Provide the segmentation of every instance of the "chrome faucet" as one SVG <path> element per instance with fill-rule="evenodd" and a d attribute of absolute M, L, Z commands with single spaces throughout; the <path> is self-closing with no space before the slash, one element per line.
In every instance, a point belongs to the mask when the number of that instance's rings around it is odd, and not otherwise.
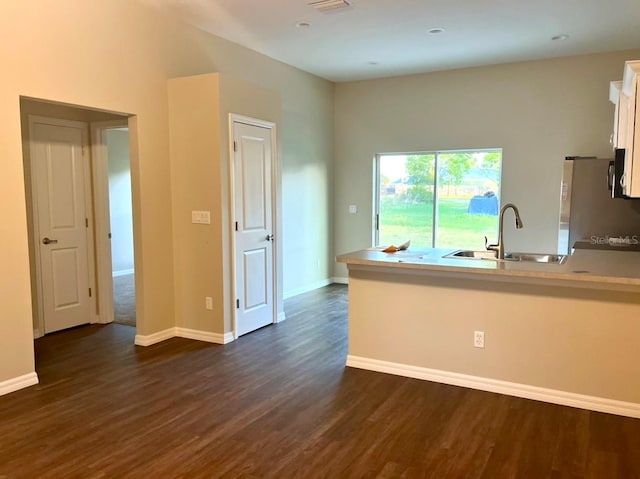
<path fill-rule="evenodd" d="M 517 229 L 521 229 L 523 227 L 523 223 L 519 214 L 518 208 L 512 203 L 508 203 L 503 206 L 500 211 L 499 220 L 499 229 L 498 240 L 497 244 L 488 245 L 488 240 L 485 235 L 485 246 L 487 250 L 494 251 L 497 253 L 497 259 L 504 259 L 504 253 L 505 255 L 504 246 L 503 234 L 504 216 L 506 210 L 510 208 L 514 210 L 515 216 L 515 225 Z"/>

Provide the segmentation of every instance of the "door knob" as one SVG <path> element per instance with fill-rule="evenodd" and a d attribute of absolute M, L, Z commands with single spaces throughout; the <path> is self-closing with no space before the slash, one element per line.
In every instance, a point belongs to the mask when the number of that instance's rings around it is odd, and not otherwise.
<path fill-rule="evenodd" d="M 54 244 L 58 243 L 58 240 L 47 238 L 49 237 L 45 237 L 44 239 L 43 237 L 42 243 L 46 245 L 50 244 Z"/>
<path fill-rule="evenodd" d="M 273 234 L 269 234 L 266 236 L 266 240 L 268 241 L 272 241 L 274 239 L 274 235 Z"/>

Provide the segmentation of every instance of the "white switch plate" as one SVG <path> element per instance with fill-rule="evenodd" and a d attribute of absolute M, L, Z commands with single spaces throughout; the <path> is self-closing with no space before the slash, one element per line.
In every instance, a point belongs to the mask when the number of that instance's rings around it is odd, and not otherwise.
<path fill-rule="evenodd" d="M 192 223 L 195 224 L 210 224 L 210 212 L 208 211 L 192 211 Z"/>
<path fill-rule="evenodd" d="M 211 297 L 206 297 L 205 300 L 205 306 L 207 310 L 212 310 L 213 308 L 213 298 Z"/>
<path fill-rule="evenodd" d="M 357 205 L 349 205 L 349 213 L 354 214 L 358 213 L 357 212 Z"/>

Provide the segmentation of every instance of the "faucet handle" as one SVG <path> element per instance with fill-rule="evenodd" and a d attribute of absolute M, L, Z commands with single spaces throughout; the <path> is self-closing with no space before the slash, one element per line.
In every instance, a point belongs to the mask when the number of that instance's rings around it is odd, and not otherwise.
<path fill-rule="evenodd" d="M 484 240 L 485 238 L 485 247 L 487 251 L 498 251 L 499 245 L 495 244 L 488 244 L 488 239 L 485 235 Z"/>

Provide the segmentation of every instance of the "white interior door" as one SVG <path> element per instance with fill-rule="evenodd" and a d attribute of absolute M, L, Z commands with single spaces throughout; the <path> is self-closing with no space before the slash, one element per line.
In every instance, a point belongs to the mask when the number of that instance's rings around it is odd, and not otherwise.
<path fill-rule="evenodd" d="M 272 207 L 272 152 L 271 129 L 233 121 L 234 158 L 233 165 L 235 217 L 235 261 L 236 313 L 236 335 L 239 336 L 274 322 L 273 253 L 274 234 Z"/>
<path fill-rule="evenodd" d="M 83 148 L 86 136 L 86 125 L 81 123 L 57 121 L 51 123 L 36 120 L 31 123 L 31 170 L 34 195 L 34 229 L 38 237 L 39 287 L 41 298 L 44 332 L 48 333 L 90 322 L 90 300 L 87 232 L 85 162 L 83 158 Z"/>

